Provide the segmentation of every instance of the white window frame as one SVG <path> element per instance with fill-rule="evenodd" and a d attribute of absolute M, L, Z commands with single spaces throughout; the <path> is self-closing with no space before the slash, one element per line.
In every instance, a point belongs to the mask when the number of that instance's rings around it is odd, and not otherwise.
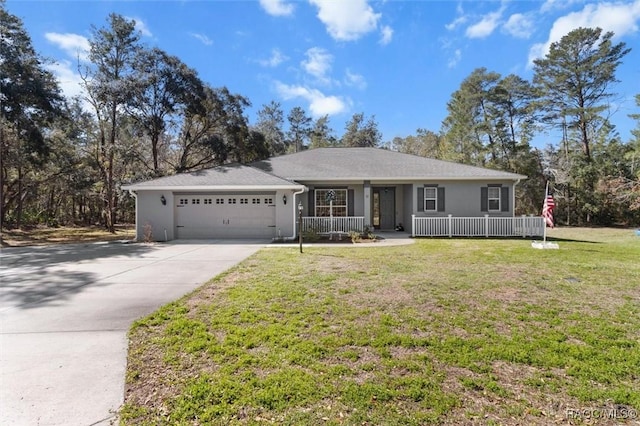
<path fill-rule="evenodd" d="M 316 217 L 330 217 L 330 203 L 326 199 L 327 193 L 332 190 L 336 193 L 335 201 L 333 203 L 333 217 L 348 217 L 348 189 L 334 189 L 328 188 L 326 189 L 315 189 L 315 211 L 314 213 Z M 344 199 L 344 204 L 339 202 Z"/>
<path fill-rule="evenodd" d="M 424 187 L 424 212 L 438 212 L 438 187 Z M 433 201 L 433 208 L 429 208 L 428 202 Z M 428 193 L 432 191 L 432 195 Z"/>
<path fill-rule="evenodd" d="M 491 212 L 497 212 L 501 211 L 501 187 L 487 187 L 487 210 Z M 498 207 L 492 208 L 492 201 L 495 205 Z"/>

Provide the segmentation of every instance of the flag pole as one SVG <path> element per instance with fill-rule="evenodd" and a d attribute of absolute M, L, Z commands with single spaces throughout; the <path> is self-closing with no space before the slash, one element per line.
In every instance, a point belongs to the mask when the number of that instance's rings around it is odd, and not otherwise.
<path fill-rule="evenodd" d="M 552 195 L 549 195 L 549 182 L 547 180 L 545 190 L 545 197 L 543 205 L 542 217 L 543 219 L 543 242 L 541 243 L 538 241 L 532 241 L 532 247 L 538 249 L 559 249 L 559 245 L 556 243 L 546 241 L 547 235 L 547 225 L 553 228 L 553 218 L 552 214 L 555 203 Z"/>
<path fill-rule="evenodd" d="M 544 230 L 543 233 L 543 243 L 546 244 L 547 227 L 546 218 L 543 217 Z M 544 201 L 543 205 L 546 205 L 548 194 L 548 189 L 549 183 L 547 179 L 545 191 Z"/>

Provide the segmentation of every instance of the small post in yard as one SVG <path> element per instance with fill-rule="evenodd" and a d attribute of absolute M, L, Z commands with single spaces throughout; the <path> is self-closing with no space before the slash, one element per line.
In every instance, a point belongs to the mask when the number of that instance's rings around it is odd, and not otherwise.
<path fill-rule="evenodd" d="M 300 253 L 303 253 L 302 244 L 303 239 L 302 232 L 302 216 L 303 206 L 301 202 L 299 202 L 298 207 L 298 223 L 299 241 L 299 245 Z"/>

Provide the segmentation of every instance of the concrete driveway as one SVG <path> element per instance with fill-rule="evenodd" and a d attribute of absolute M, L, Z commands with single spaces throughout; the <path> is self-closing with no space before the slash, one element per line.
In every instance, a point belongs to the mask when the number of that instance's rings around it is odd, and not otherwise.
<path fill-rule="evenodd" d="M 82 244 L 2 249 L 0 256 L 0 425 L 106 425 L 115 419 L 115 412 L 123 402 L 128 329 L 134 320 L 183 295 L 252 254 L 265 245 L 267 241 L 183 241 L 150 245 L 114 243 Z"/>

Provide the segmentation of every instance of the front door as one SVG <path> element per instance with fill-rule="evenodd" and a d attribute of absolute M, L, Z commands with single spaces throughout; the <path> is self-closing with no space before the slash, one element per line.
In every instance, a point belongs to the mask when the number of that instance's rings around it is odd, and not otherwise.
<path fill-rule="evenodd" d="M 376 229 L 390 230 L 395 228 L 395 188 L 391 187 L 387 187 L 383 188 L 373 188 L 373 224 Z"/>

